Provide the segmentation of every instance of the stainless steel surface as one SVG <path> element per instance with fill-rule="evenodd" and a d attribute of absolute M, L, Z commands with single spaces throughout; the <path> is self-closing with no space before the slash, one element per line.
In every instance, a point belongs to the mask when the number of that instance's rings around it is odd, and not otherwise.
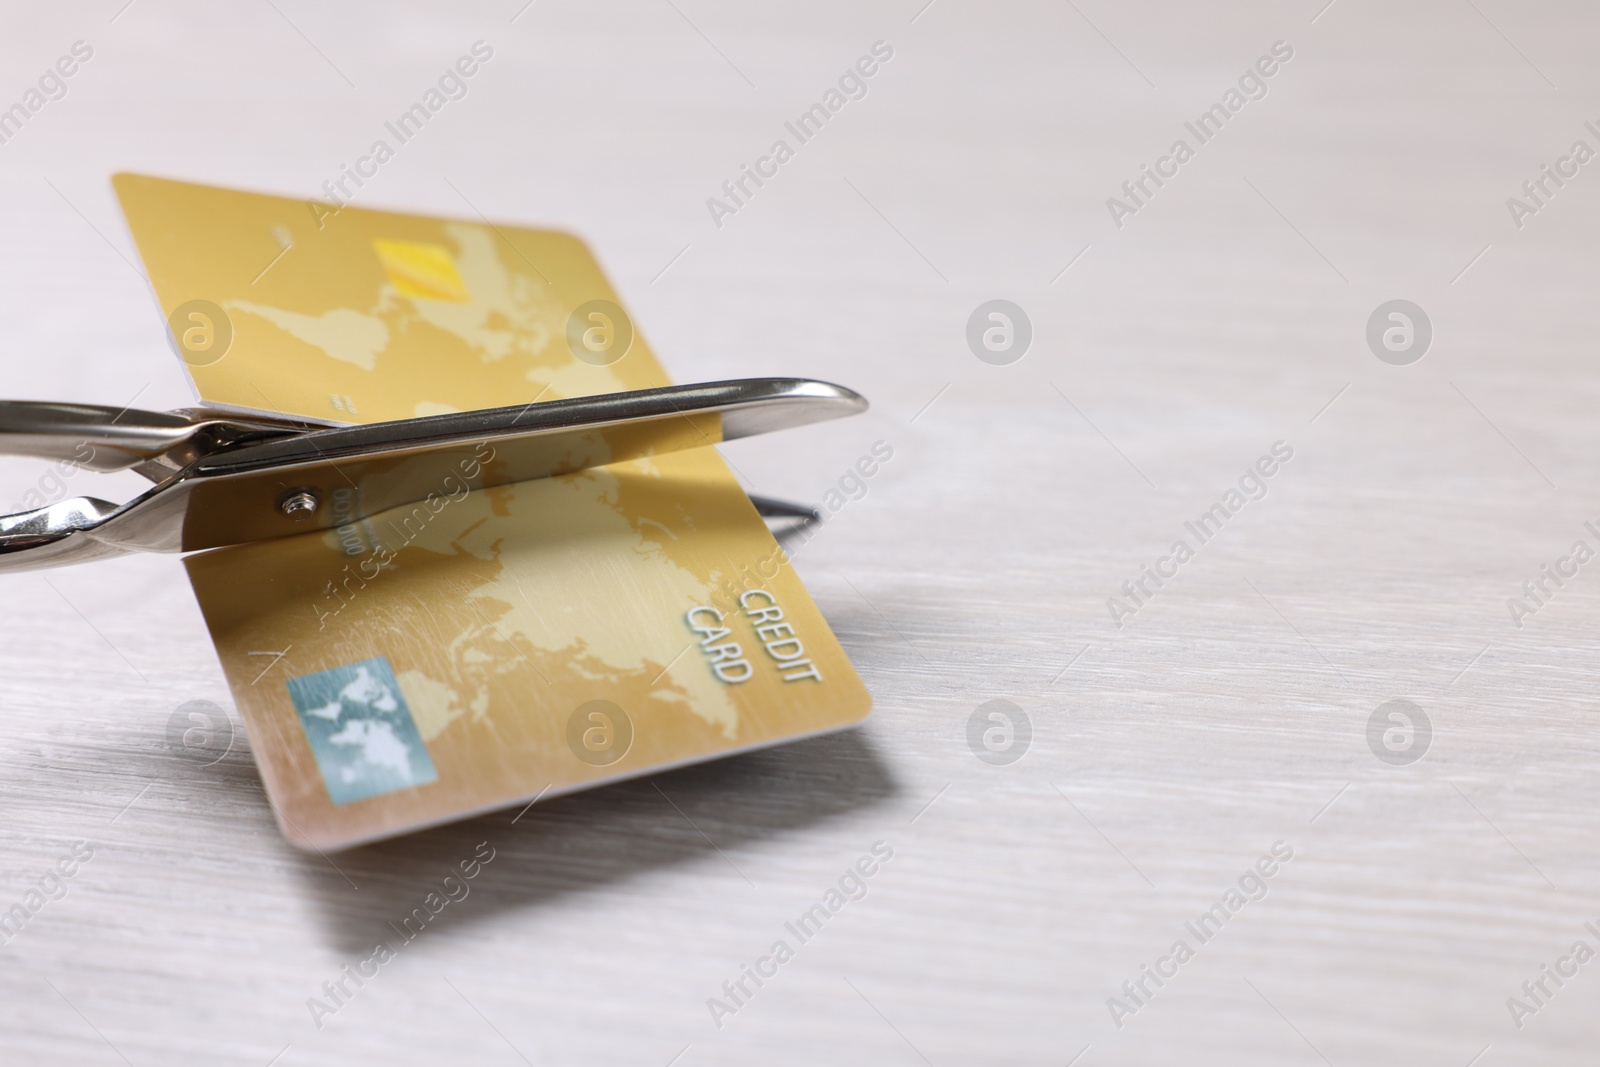
<path fill-rule="evenodd" d="M 81 468 L 102 472 L 135 469 L 154 480 L 161 480 L 162 470 L 172 471 L 213 450 L 249 441 L 301 433 L 302 427 L 273 420 L 196 417 L 196 413 L 184 410 L 160 413 L 95 405 L 29 401 L 0 401 L 0 453 L 68 462 Z"/>
<path fill-rule="evenodd" d="M 165 415 L 72 405 L 9 404 L 0 413 L 10 429 L 0 442 L 9 451 L 70 461 L 97 470 L 137 469 L 159 482 L 156 487 L 121 507 L 83 497 L 25 514 L 0 518 L 0 570 L 21 570 L 129 551 L 190 551 L 329 528 L 434 496 L 539 478 L 638 457 L 800 426 L 866 410 L 866 399 L 843 387 L 804 379 L 747 379 L 636 391 L 366 425 L 306 431 L 283 424 Z M 319 504 L 345 485 L 355 490 L 350 507 L 324 509 Z"/>

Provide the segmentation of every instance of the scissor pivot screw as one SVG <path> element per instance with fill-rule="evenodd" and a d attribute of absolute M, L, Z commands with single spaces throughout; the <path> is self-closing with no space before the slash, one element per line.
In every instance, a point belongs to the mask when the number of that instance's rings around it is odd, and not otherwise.
<path fill-rule="evenodd" d="M 297 521 L 303 520 L 314 514 L 320 508 L 320 501 L 317 493 L 309 488 L 290 491 L 279 502 L 279 510 L 286 516 Z"/>

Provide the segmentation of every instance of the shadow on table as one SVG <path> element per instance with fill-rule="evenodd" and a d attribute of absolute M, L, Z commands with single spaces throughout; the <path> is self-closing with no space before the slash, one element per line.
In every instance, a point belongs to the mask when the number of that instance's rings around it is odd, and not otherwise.
<path fill-rule="evenodd" d="M 442 907 L 423 933 L 445 933 L 459 923 L 481 924 L 503 911 L 534 907 L 568 893 L 581 893 L 658 869 L 711 858 L 728 878 L 760 880 L 754 860 L 741 856 L 741 845 L 772 839 L 889 800 L 899 788 L 862 729 L 851 730 L 553 799 L 523 811 L 515 808 L 325 857 L 312 853 L 296 856 L 311 896 L 320 907 L 328 941 L 339 951 L 366 957 L 380 939 L 393 945 L 404 939 L 398 928 L 442 882 L 487 841 L 494 857 L 468 885 L 468 896 Z"/>

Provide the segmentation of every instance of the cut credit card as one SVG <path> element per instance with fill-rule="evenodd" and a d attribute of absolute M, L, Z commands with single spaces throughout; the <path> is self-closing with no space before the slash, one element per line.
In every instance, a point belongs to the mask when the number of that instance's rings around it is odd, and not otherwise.
<path fill-rule="evenodd" d="M 866 717 L 871 700 L 839 644 L 746 495 L 713 448 L 697 448 L 476 492 L 451 474 L 425 502 L 359 519 L 354 487 L 328 502 L 353 514 L 338 529 L 188 556 L 187 568 L 285 835 L 298 846 L 331 850 L 585 787 L 849 726 Z M 670 384 L 585 246 L 564 233 L 344 207 L 330 216 L 322 204 L 121 174 L 115 184 L 176 347 L 206 405 L 355 424 Z"/>

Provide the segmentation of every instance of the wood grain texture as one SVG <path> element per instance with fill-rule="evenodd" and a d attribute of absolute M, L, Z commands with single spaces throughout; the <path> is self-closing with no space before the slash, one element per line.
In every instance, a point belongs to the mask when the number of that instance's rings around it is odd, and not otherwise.
<path fill-rule="evenodd" d="M 875 401 L 864 418 L 726 449 L 760 493 L 818 500 L 880 439 L 895 455 L 794 557 L 878 702 L 864 729 L 431 831 L 325 860 L 281 841 L 242 739 L 208 767 L 169 744 L 168 719 L 187 700 L 230 701 L 178 560 L 148 557 L 7 578 L 0 630 L 0 910 L 27 897 L 80 839 L 94 854 L 0 951 L 0 1050 L 6 1063 L 1069 1064 L 1589 1064 L 1600 1032 L 1600 963 L 1588 962 L 1517 1025 L 1506 1003 L 1600 924 L 1597 566 L 1590 562 L 1516 627 L 1505 602 L 1599 523 L 1593 285 L 1600 177 L 1584 166 L 1517 227 L 1505 201 L 1594 132 L 1596 12 L 1578 3 L 1184 5 L 828 3 L 778 9 L 715 2 L 540 4 L 230 6 L 147 2 L 64 5 L 14 18 L 0 45 L 7 103 L 81 38 L 95 55 L 0 151 L 5 395 L 172 408 L 189 401 L 118 217 L 107 177 L 120 168 L 312 197 L 480 38 L 495 56 L 357 195 L 363 205 L 559 226 L 585 235 L 677 381 L 781 373 L 841 380 Z M 881 39 L 895 55 L 719 229 L 705 205 Z M 1119 229 L 1105 206 L 1280 39 L 1295 55 Z M 1280 440 L 1294 456 L 1120 628 L 1106 607 Z M 476 879 L 319 1028 L 306 1002 L 372 952 L 483 841 L 495 851 Z M 1035 339 L 1020 363 L 991 367 L 967 350 L 967 316 L 993 297 L 1025 307 Z M 1420 363 L 1391 367 L 1366 348 L 1367 316 L 1397 297 L 1424 307 L 1436 334 Z M 1415 701 L 1433 725 L 1424 758 L 1392 766 L 1368 748 L 1368 718 L 1390 699 Z M 968 748 L 968 718 L 996 698 L 1025 710 L 1033 736 L 1021 761 L 994 767 Z M 804 944 L 786 930 L 880 840 L 894 855 Z M 1280 840 L 1294 853 L 1208 941 L 1186 931 Z M 796 952 L 720 1029 L 706 1005 L 782 937 Z M 1106 1003 L 1182 938 L 1194 955 L 1119 1028 Z M 5 461 L 0 476 L 18 499 L 41 478 L 39 465 Z"/>

